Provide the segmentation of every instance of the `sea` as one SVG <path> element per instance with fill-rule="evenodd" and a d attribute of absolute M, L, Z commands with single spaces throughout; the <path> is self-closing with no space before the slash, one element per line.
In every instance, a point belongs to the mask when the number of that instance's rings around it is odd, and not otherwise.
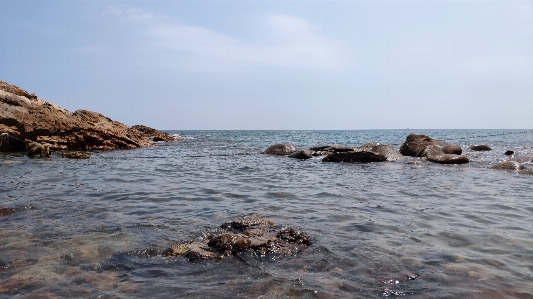
<path fill-rule="evenodd" d="M 496 170 L 489 167 L 510 158 L 503 154 L 510 149 L 518 157 L 533 157 L 533 132 L 525 130 L 405 130 L 295 131 L 168 131 L 188 138 L 174 142 L 159 142 L 156 146 L 129 150 L 93 151 L 89 160 L 65 159 L 57 151 L 49 158 L 29 158 L 21 154 L 0 153 L 0 208 L 9 208 L 14 212 L 0 217 L 0 298 L 374 298 L 391 297 L 414 298 L 533 298 L 533 176 L 516 171 Z M 191 261 L 181 256 L 163 256 L 158 253 L 176 244 L 203 240 L 223 223 L 247 215 L 255 215 L 283 227 L 297 228 L 313 237 L 313 244 L 294 255 L 263 256 L 245 255 L 233 258 Z M 414 158 L 391 162 L 355 164 L 322 162 L 320 157 L 305 160 L 261 154 L 267 147 L 276 143 L 290 143 L 302 149 L 329 144 L 356 146 L 369 142 L 388 144 L 398 149 L 411 132 L 459 144 L 471 161 L 463 165 L 441 165 Z M 474 144 L 487 144 L 494 150 L 475 153 L 468 148 Z"/>

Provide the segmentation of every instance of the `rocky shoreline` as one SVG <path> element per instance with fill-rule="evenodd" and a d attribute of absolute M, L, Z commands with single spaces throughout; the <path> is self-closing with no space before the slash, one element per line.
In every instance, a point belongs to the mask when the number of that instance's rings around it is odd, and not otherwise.
<path fill-rule="evenodd" d="M 85 110 L 77 110 L 73 112 L 63 109 L 56 105 L 42 100 L 38 96 L 16 86 L 0 80 L 0 132 L 1 136 L 0 143 L 0 152 L 26 151 L 31 143 L 38 143 L 53 150 L 83 150 L 87 151 L 96 150 L 127 149 L 140 147 L 153 146 L 158 141 L 171 141 L 184 138 L 180 136 L 176 136 L 144 126 L 129 126 L 109 118 L 99 113 Z"/>

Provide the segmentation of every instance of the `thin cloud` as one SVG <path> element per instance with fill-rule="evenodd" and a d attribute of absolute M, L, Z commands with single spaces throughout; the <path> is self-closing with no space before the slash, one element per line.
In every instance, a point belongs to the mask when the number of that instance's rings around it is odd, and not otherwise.
<path fill-rule="evenodd" d="M 151 44 L 173 52 L 179 61 L 179 56 L 187 56 L 187 67 L 195 67 L 203 70 L 216 68 L 222 66 L 226 69 L 260 65 L 273 66 L 302 67 L 322 67 L 337 68 L 343 66 L 344 47 L 342 42 L 318 34 L 312 25 L 303 19 L 288 15 L 271 15 L 264 21 L 263 36 L 258 36 L 252 41 L 220 33 L 206 27 L 181 24 L 167 16 L 141 10 L 136 8 L 122 9 L 115 7 L 108 7 L 104 14 L 113 16 L 139 26 L 139 30 L 152 40 Z M 258 44 L 257 40 L 264 42 Z"/>

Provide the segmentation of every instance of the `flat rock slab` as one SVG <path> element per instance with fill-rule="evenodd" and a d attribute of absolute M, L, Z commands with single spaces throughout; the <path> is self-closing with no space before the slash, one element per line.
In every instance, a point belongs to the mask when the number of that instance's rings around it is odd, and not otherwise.
<path fill-rule="evenodd" d="M 253 215 L 251 216 L 245 216 L 235 220 L 221 225 L 219 232 L 211 234 L 201 242 L 193 242 L 175 245 L 163 251 L 162 255 L 167 256 L 183 256 L 190 260 L 207 259 L 219 259 L 238 256 L 246 253 L 261 257 L 274 254 L 281 255 L 293 255 L 312 244 L 312 238 L 307 234 L 299 230 L 292 228 L 283 228 L 277 227 L 271 222 Z"/>

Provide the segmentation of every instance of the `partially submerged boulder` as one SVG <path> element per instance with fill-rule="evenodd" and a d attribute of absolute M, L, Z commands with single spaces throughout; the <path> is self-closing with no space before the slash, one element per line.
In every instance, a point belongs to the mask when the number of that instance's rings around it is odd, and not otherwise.
<path fill-rule="evenodd" d="M 27 153 L 26 155 L 30 157 L 38 156 L 43 157 L 50 157 L 50 150 L 49 146 L 45 144 L 41 144 L 36 142 L 31 142 L 27 147 Z"/>
<path fill-rule="evenodd" d="M 261 257 L 273 254 L 286 255 L 294 255 L 304 248 L 312 245 L 312 238 L 305 233 L 293 228 L 283 228 L 274 226 L 272 222 L 261 219 L 256 216 L 245 216 L 234 221 L 222 224 L 219 232 L 211 234 L 204 240 L 200 242 L 194 242 L 174 245 L 161 253 L 166 256 L 184 256 L 190 260 L 205 259 L 218 259 L 237 256 L 244 254 L 250 254 Z"/>
<path fill-rule="evenodd" d="M 481 145 L 474 145 L 470 146 L 470 149 L 474 151 L 490 151 L 493 149 L 487 145 L 483 144 L 479 144 Z"/>
<path fill-rule="evenodd" d="M 465 164 L 469 162 L 469 158 L 463 155 L 451 154 L 444 152 L 443 148 L 437 145 L 428 145 L 424 150 L 421 155 L 421 157 L 426 158 L 428 161 L 441 164 Z"/>
<path fill-rule="evenodd" d="M 303 160 L 312 158 L 313 157 L 313 153 L 311 151 L 307 150 L 302 150 L 304 151 L 298 151 L 293 153 L 289 155 L 290 158 L 301 159 Z"/>
<path fill-rule="evenodd" d="M 278 155 L 289 155 L 293 153 L 298 151 L 298 150 L 294 145 L 290 144 L 274 144 L 266 149 L 264 152 L 265 154 Z"/>
<path fill-rule="evenodd" d="M 388 145 L 373 142 L 364 144 L 359 147 L 354 148 L 350 151 L 340 152 L 336 152 L 328 155 L 321 161 L 328 162 L 337 162 L 360 163 L 374 162 L 393 161 L 400 160 L 405 157 L 398 151 L 392 147 Z"/>
<path fill-rule="evenodd" d="M 405 156 L 420 157 L 428 145 L 432 145 L 440 147 L 444 154 L 451 154 L 460 155 L 462 154 L 462 150 L 460 146 L 456 144 L 452 144 L 445 141 L 432 139 L 431 137 L 425 135 L 412 133 L 408 135 L 405 141 L 400 148 L 400 153 Z"/>
<path fill-rule="evenodd" d="M 377 143 L 371 142 L 373 143 L 368 143 L 364 144 L 359 147 L 354 149 L 356 151 L 368 151 L 378 155 L 382 155 L 385 156 L 386 160 L 389 161 L 395 161 L 404 159 L 404 156 L 397 150 L 391 146 L 389 145 Z"/>

